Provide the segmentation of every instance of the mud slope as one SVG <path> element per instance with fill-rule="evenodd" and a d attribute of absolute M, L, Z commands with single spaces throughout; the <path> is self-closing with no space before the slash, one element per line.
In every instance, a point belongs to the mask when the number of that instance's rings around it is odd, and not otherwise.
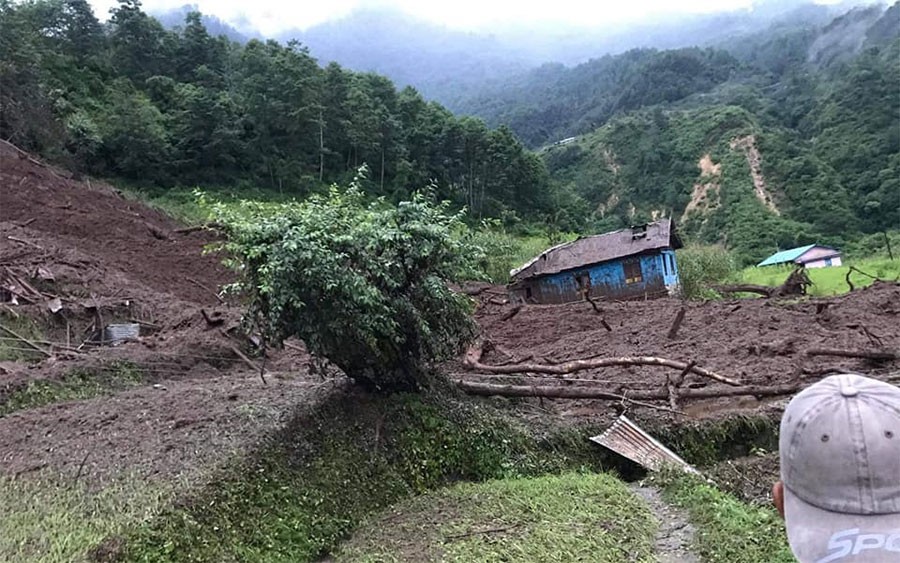
<path fill-rule="evenodd" d="M 31 326 L 47 353 L 29 362 L 0 361 L 0 414 L 6 402 L 54 392 L 75 374 L 111 387 L 82 400 L 66 400 L 67 395 L 0 416 L 0 473 L 16 475 L 44 472 L 81 475 L 84 480 L 104 480 L 120 475 L 163 479 L 204 471 L 246 447 L 278 425 L 294 405 L 310 402 L 325 384 L 306 375 L 307 356 L 301 349 L 276 352 L 266 364 L 268 384 L 263 385 L 258 371 L 251 369 L 235 350 L 254 356 L 253 346 L 235 330 L 241 315 L 240 304 L 222 301 L 216 294 L 220 286 L 234 279 L 217 256 L 202 253 L 214 234 L 202 231 L 178 234 L 179 224 L 156 210 L 126 198 L 110 187 L 90 180 L 78 181 L 5 143 L 0 143 L 0 286 L 19 294 L 11 303 L 9 291 L 0 294 L 0 323 Z M 91 335 L 112 322 L 142 322 L 140 338 L 115 347 L 92 345 Z M 27 345 L 1 333 L 0 349 L 27 349 Z M 222 320 L 216 324 L 207 323 L 201 310 Z M 60 298 L 61 310 L 51 313 L 52 298 Z"/>

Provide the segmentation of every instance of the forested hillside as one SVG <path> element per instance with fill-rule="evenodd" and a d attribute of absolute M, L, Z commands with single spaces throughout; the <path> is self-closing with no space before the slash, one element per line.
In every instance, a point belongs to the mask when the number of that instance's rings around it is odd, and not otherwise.
<path fill-rule="evenodd" d="M 533 75 L 532 102 L 504 102 L 507 113 L 492 120 L 507 123 L 533 145 L 548 142 L 565 135 L 594 130 L 570 144 L 548 146 L 543 153 L 558 192 L 600 220 L 595 229 L 621 225 L 663 214 L 680 220 L 687 235 L 709 242 L 724 242 L 750 263 L 777 249 L 818 241 L 842 246 L 864 234 L 900 227 L 900 4 L 885 11 L 880 6 L 853 10 L 824 26 L 795 26 L 745 38 L 729 50 L 635 51 L 619 57 L 608 57 L 571 69 L 558 69 L 556 82 L 540 72 Z"/>
<path fill-rule="evenodd" d="M 243 45 L 210 35 L 197 12 L 188 14 L 184 24 L 171 32 L 141 10 L 138 0 L 122 0 L 107 24 L 101 26 L 85 0 L 43 0 L 16 4 L 0 0 L 0 110 L 0 136 L 25 149 L 36 151 L 77 171 L 153 186 L 186 185 L 256 186 L 302 197 L 334 181 L 345 181 L 364 163 L 369 169 L 367 188 L 372 196 L 400 197 L 434 183 L 438 195 L 469 206 L 475 217 L 500 214 L 505 209 L 533 215 L 549 206 L 544 165 L 505 128 L 490 130 L 479 120 L 458 117 L 409 88 L 399 90 L 384 76 L 350 72 L 333 63 L 322 68 L 308 51 L 297 43 L 252 40 Z"/>

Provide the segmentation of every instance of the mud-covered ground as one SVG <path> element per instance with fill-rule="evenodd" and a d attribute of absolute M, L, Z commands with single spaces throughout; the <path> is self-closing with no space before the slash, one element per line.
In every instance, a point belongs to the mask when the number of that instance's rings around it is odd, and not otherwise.
<path fill-rule="evenodd" d="M 648 356 L 691 362 L 747 385 L 772 387 L 793 384 L 807 385 L 833 372 L 850 371 L 892 381 L 900 375 L 900 362 L 812 355 L 806 353 L 812 349 L 900 351 L 900 284 L 884 282 L 834 298 L 773 300 L 755 298 L 686 303 L 676 299 L 621 302 L 601 302 L 598 314 L 587 301 L 562 305 L 526 305 L 512 318 L 504 319 L 512 309 L 493 288 L 477 296 L 481 304 L 476 314 L 484 338 L 491 343 L 481 361 L 486 364 L 515 364 L 520 362 L 554 364 L 576 359 Z M 549 376 L 532 373 L 509 375 L 482 375 L 465 369 L 460 361 L 447 368 L 466 380 L 508 384 L 584 386 L 619 393 L 647 390 L 665 390 L 667 375 L 678 374 L 670 368 L 655 366 L 616 366 L 577 372 L 566 376 Z M 657 411 L 655 415 L 637 405 L 631 407 L 647 416 L 664 417 L 673 421 L 695 419 L 737 412 L 754 412 L 785 399 L 746 397 L 681 400 L 679 408 L 686 416 Z M 614 417 L 619 411 L 612 402 L 584 400 L 528 400 L 553 413 L 579 417 Z M 724 389 L 728 386 L 690 372 L 682 387 L 687 388 Z M 668 334 L 681 307 L 686 309 L 684 320 L 673 339 Z M 656 403 L 661 407 L 669 406 L 665 401 Z"/>

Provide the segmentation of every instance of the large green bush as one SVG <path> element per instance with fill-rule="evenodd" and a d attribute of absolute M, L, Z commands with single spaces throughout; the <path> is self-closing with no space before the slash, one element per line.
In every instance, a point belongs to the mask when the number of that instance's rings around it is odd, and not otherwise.
<path fill-rule="evenodd" d="M 394 207 L 381 200 L 368 203 L 356 182 L 344 191 L 334 187 L 327 196 L 314 196 L 305 201 L 277 204 L 253 202 L 213 205 L 214 220 L 224 225 L 229 239 L 224 247 L 243 278 L 235 286 L 250 299 L 246 321 L 259 330 L 268 342 L 278 344 L 292 335 L 302 339 L 313 354 L 327 359 L 360 384 L 379 390 L 420 389 L 432 378 L 428 363 L 455 355 L 474 333 L 468 300 L 450 291 L 447 281 L 472 272 L 463 237 L 457 235 L 464 228 L 460 213 L 450 213 L 447 204 L 434 204 L 426 195 L 418 194 Z"/>
<path fill-rule="evenodd" d="M 727 281 L 738 269 L 737 263 L 733 256 L 723 247 L 714 245 L 699 245 L 695 246 L 689 246 L 677 252 L 677 258 L 682 295 L 685 299 L 699 299 L 715 297 L 715 293 L 709 286 Z"/>

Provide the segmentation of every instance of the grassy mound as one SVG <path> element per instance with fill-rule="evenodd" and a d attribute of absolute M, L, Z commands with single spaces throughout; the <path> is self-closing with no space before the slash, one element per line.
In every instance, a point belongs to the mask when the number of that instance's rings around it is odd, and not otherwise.
<path fill-rule="evenodd" d="M 653 561 L 653 538 L 656 525 L 653 516 L 643 502 L 632 494 L 623 482 L 606 473 L 565 473 L 560 475 L 462 484 L 417 497 L 394 507 L 369 520 L 340 551 L 336 559 L 343 562 L 496 561 L 538 562 L 571 561 L 619 562 L 624 561 Z"/>

